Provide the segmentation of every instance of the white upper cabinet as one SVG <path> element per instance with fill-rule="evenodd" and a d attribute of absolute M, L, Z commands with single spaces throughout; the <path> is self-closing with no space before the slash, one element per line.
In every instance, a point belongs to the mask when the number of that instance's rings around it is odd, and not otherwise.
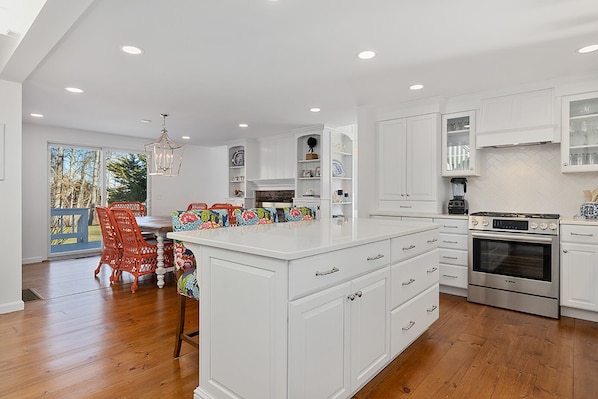
<path fill-rule="evenodd" d="M 424 115 L 378 122 L 377 128 L 378 152 L 378 188 L 379 210 L 387 210 L 441 213 L 443 200 L 442 189 L 442 179 L 439 166 L 440 152 L 439 135 L 440 123 L 439 114 L 426 114 Z"/>
<path fill-rule="evenodd" d="M 594 92 L 562 97 L 562 139 L 561 146 L 562 172 L 587 172 L 598 171 L 598 92 Z"/>
<path fill-rule="evenodd" d="M 442 175 L 448 177 L 475 176 L 479 176 L 478 158 L 476 154 L 475 134 L 476 130 L 475 121 L 475 111 L 446 114 L 442 116 Z"/>
<path fill-rule="evenodd" d="M 548 142 L 559 142 L 560 138 L 556 131 L 553 116 L 553 98 L 552 89 L 546 89 L 505 96 L 483 99 L 481 102 L 479 120 L 476 136 L 477 142 L 477 148 Z"/>

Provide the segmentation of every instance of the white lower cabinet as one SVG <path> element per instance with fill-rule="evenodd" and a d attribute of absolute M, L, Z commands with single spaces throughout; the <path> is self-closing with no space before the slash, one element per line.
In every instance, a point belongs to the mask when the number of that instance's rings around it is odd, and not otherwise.
<path fill-rule="evenodd" d="M 425 331 L 439 316 L 439 285 L 435 284 L 419 295 L 397 308 L 392 310 L 391 317 L 391 357 L 397 356 Z"/>
<path fill-rule="evenodd" d="M 289 327 L 291 332 L 289 346 L 289 390 L 291 398 L 345 398 L 364 384 L 389 362 L 390 354 L 389 327 L 390 323 L 389 300 L 390 294 L 389 285 L 390 269 L 386 267 L 356 279 L 291 302 L 289 306 Z"/>
<path fill-rule="evenodd" d="M 561 256 L 560 260 L 561 274 L 561 306 L 580 310 L 598 312 L 598 226 L 568 225 L 561 224 Z M 576 315 L 575 316 L 584 318 L 586 317 Z M 598 316 L 589 318 L 594 319 Z"/>
<path fill-rule="evenodd" d="M 440 225 L 439 245 L 440 251 L 439 257 L 440 267 L 440 285 L 466 290 L 468 286 L 467 271 L 468 273 L 468 219 L 438 218 L 434 218 L 434 222 Z M 456 294 L 461 292 L 450 291 L 450 293 Z"/>

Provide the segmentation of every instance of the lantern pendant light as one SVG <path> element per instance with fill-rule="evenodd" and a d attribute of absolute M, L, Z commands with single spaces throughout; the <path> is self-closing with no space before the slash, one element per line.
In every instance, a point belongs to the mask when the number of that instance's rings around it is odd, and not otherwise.
<path fill-rule="evenodd" d="M 170 139 L 165 125 L 165 120 L 168 114 L 161 114 L 163 120 L 163 124 L 160 137 L 157 141 L 145 145 L 145 150 L 147 157 L 148 175 L 174 176 L 178 176 L 182 162 L 183 152 L 183 145 L 178 144 Z"/>

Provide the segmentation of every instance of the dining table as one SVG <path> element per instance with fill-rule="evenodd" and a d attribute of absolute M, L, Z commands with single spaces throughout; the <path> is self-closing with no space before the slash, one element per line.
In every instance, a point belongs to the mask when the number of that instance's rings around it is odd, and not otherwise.
<path fill-rule="evenodd" d="M 167 270 L 164 263 L 164 241 L 167 233 L 172 231 L 172 220 L 171 216 L 141 216 L 136 218 L 137 223 L 141 231 L 154 233 L 157 241 L 157 266 L 156 270 L 157 280 L 157 284 L 159 288 L 163 288 L 164 284 L 164 277 Z"/>

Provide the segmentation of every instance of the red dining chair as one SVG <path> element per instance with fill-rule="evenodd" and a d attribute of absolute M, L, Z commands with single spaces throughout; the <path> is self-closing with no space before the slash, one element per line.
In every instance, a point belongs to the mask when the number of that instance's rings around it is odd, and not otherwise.
<path fill-rule="evenodd" d="M 123 254 L 119 269 L 119 274 L 123 271 L 130 273 L 134 276 L 134 282 L 130 289 L 134 293 L 138 287 L 138 277 L 145 275 L 150 274 L 155 272 L 157 264 L 157 245 L 153 243 L 146 241 L 142 235 L 134 215 L 130 209 L 124 208 L 115 208 L 111 210 L 122 239 Z M 164 241 L 164 262 L 166 268 L 173 266 L 173 245 L 172 241 Z"/>
<path fill-rule="evenodd" d="M 194 210 L 204 210 L 208 209 L 208 207 L 207 203 L 199 202 L 193 202 L 189 204 L 187 208 L 187 211 Z"/>
<path fill-rule="evenodd" d="M 235 212 L 235 209 L 242 209 L 242 207 L 241 206 L 237 206 L 229 203 L 215 203 L 208 209 L 212 210 L 217 209 L 224 209 L 228 211 L 229 221 L 229 225 L 235 225 L 237 224 L 234 212 Z"/>
<path fill-rule="evenodd" d="M 120 275 L 119 269 L 123 254 L 122 239 L 113 217 L 112 213 L 108 208 L 100 206 L 96 206 L 95 209 L 98 216 L 102 237 L 102 245 L 103 247 L 101 257 L 98 265 L 94 272 L 94 275 L 98 275 L 103 264 L 109 265 L 112 269 L 110 277 L 110 283 L 117 281 Z"/>
<path fill-rule="evenodd" d="M 136 201 L 116 201 L 109 204 L 109 208 L 112 209 L 118 208 L 120 209 L 124 208 L 126 209 L 130 209 L 135 217 L 147 216 L 147 210 L 144 204 L 140 202 Z"/>

